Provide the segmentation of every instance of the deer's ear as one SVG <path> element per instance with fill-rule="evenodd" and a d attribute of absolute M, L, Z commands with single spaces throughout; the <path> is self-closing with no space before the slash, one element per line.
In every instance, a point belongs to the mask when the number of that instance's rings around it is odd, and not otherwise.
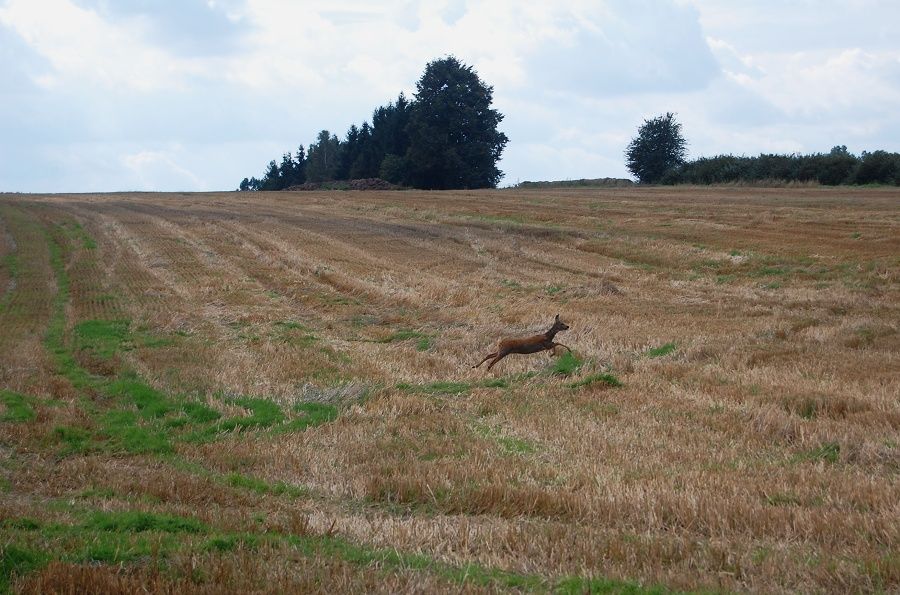
<path fill-rule="evenodd" d="M 555 319 L 558 320 L 559 320 L 559 314 L 556 314 Z"/>

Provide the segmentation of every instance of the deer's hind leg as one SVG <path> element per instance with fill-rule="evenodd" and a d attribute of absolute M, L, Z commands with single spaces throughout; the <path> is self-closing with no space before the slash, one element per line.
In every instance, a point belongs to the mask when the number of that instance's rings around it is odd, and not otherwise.
<path fill-rule="evenodd" d="M 473 368 L 477 368 L 478 367 L 486 361 L 497 356 L 499 352 L 493 352 L 484 357 L 484 359 L 482 360 L 477 364 L 473 366 Z"/>
<path fill-rule="evenodd" d="M 511 352 L 502 350 L 497 353 L 495 358 L 489 363 L 487 367 L 487 371 L 490 371 L 493 366 L 498 362 L 505 357 Z"/>

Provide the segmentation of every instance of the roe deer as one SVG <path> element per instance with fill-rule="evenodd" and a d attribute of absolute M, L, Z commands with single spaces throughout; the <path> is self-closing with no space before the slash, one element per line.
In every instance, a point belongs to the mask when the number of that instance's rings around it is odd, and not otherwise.
<path fill-rule="evenodd" d="M 486 361 L 493 358 L 486 369 L 489 370 L 499 361 L 511 353 L 520 354 L 530 354 L 553 349 L 558 346 L 564 347 L 571 353 L 570 347 L 554 342 L 555 335 L 559 332 L 569 329 L 569 326 L 562 322 L 557 313 L 553 325 L 546 333 L 524 338 L 507 338 L 500 341 L 497 351 L 491 353 L 472 368 L 476 368 Z"/>

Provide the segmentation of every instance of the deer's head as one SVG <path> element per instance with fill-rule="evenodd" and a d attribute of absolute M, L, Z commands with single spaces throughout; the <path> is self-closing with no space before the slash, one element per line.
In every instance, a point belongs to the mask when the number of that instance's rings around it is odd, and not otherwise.
<path fill-rule="evenodd" d="M 559 313 L 555 317 L 554 322 L 551 328 L 551 332 L 557 332 L 567 330 L 569 329 L 569 326 L 560 320 Z"/>

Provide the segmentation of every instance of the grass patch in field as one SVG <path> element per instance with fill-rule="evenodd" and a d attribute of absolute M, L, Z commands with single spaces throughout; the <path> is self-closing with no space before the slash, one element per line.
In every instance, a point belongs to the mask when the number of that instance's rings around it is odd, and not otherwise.
<path fill-rule="evenodd" d="M 601 384 L 610 387 L 620 387 L 624 385 L 614 376 L 608 373 L 598 373 L 589 375 L 582 379 L 568 385 L 569 388 L 576 389 L 592 385 Z"/>
<path fill-rule="evenodd" d="M 13 529 L 29 531 L 40 529 L 40 524 L 36 521 L 30 518 L 24 517 L 19 518 L 7 518 L 0 521 L 0 527 L 8 529 Z"/>
<path fill-rule="evenodd" d="M 252 551 L 256 550 L 263 539 L 256 535 L 247 533 L 249 534 L 232 534 L 213 537 L 206 541 L 201 547 L 202 551 L 222 553 L 234 551 L 238 549 L 247 549 Z"/>
<path fill-rule="evenodd" d="M 0 591 L 8 589 L 11 579 L 40 569 L 52 560 L 117 564 L 141 560 L 153 563 L 154 559 L 165 558 L 177 550 L 202 553 L 226 553 L 241 549 L 255 550 L 263 542 L 285 543 L 300 555 L 315 558 L 332 558 L 360 568 L 377 567 L 387 572 L 423 572 L 458 584 L 506 589 L 579 593 L 587 591 L 594 592 L 660 593 L 665 591 L 658 588 L 646 590 L 635 583 L 605 580 L 601 578 L 565 577 L 556 580 L 535 574 L 522 574 L 472 563 L 458 566 L 439 561 L 427 555 L 401 552 L 394 548 L 378 548 L 354 543 L 329 533 L 321 535 L 305 533 L 295 534 L 246 532 L 218 533 L 195 518 L 138 511 L 96 512 L 90 514 L 82 524 L 71 526 L 54 525 L 45 532 L 56 544 L 52 552 L 40 551 L 14 543 L 8 543 L 0 555 Z M 191 537 L 211 534 L 208 538 L 198 540 Z"/>
<path fill-rule="evenodd" d="M 118 532 L 138 532 L 153 531 L 169 533 L 206 533 L 207 527 L 197 519 L 186 517 L 137 511 L 119 511 L 117 512 L 94 512 L 83 525 L 84 528 L 101 531 Z"/>
<path fill-rule="evenodd" d="M 119 564 L 141 560 L 146 560 L 154 556 L 165 557 L 170 550 L 174 550 L 176 546 L 169 541 L 168 545 L 161 546 L 159 540 L 151 541 L 142 537 L 136 538 L 119 534 L 100 533 L 90 536 L 80 551 L 61 557 L 77 562 Z"/>
<path fill-rule="evenodd" d="M 279 405 L 267 399 L 245 397 L 232 400 L 229 402 L 248 410 L 249 415 L 241 417 L 233 417 L 222 419 L 210 426 L 190 433 L 182 437 L 189 442 L 207 442 L 215 439 L 217 435 L 237 431 L 245 431 L 253 429 L 263 429 L 278 425 L 285 421 L 286 416 Z"/>
<path fill-rule="evenodd" d="M 337 537 L 323 536 L 297 536 L 291 535 L 286 537 L 287 542 L 301 553 L 308 556 L 323 555 L 343 560 L 356 566 L 369 567 L 375 566 L 386 571 L 410 570 L 429 573 L 433 575 L 461 585 L 472 585 L 487 588 L 509 589 L 519 591 L 530 591 L 570 593 L 627 593 L 633 595 L 649 593 L 659 594 L 669 592 L 661 587 L 643 588 L 638 583 L 599 578 L 565 577 L 557 581 L 535 574 L 523 574 L 471 563 L 457 566 L 436 560 L 426 555 L 404 553 L 394 549 L 380 549 L 358 545 Z"/>
<path fill-rule="evenodd" d="M 250 416 L 225 419 L 218 424 L 221 431 L 229 431 L 239 428 L 268 427 L 280 423 L 285 420 L 285 415 L 278 404 L 266 399 L 258 398 L 241 398 L 233 400 L 233 403 L 245 408 L 250 412 Z"/>
<path fill-rule="evenodd" d="M 352 298 L 340 295 L 322 294 L 319 297 L 321 301 L 327 305 L 339 305 L 343 306 L 348 305 L 362 305 L 362 301 L 356 298 Z"/>
<path fill-rule="evenodd" d="M 822 444 L 818 447 L 808 451 L 804 451 L 799 453 L 793 458 L 793 462 L 803 462 L 810 461 L 814 462 L 821 461 L 833 464 L 839 462 L 840 451 L 840 447 L 839 443 L 830 442 Z"/>
<path fill-rule="evenodd" d="M 294 499 L 304 497 L 308 495 L 308 490 L 300 486 L 291 485 L 281 481 L 271 484 L 263 480 L 249 476 L 237 473 L 230 473 L 224 477 L 224 482 L 227 486 L 248 490 L 260 495 L 266 495 L 271 494 L 280 496 L 283 495 Z"/>
<path fill-rule="evenodd" d="M 507 215 L 507 216 L 483 214 L 479 214 L 477 215 L 464 215 L 464 217 L 487 222 L 512 224 L 517 226 L 524 225 L 526 222 L 525 218 L 520 216 Z"/>
<path fill-rule="evenodd" d="M 552 296 L 564 290 L 564 287 L 559 285 L 552 285 L 545 288 L 545 293 Z"/>
<path fill-rule="evenodd" d="M 318 426 L 332 421 L 336 419 L 338 415 L 338 409 L 336 406 L 322 403 L 309 402 L 307 403 L 298 403 L 294 408 L 295 412 L 301 414 L 301 417 L 293 419 L 284 425 L 284 431 L 302 431 L 308 428 Z"/>
<path fill-rule="evenodd" d="M 401 329 L 381 339 L 376 340 L 375 342 L 385 344 L 404 341 L 412 339 L 418 339 L 416 347 L 418 351 L 426 351 L 432 346 L 433 338 L 431 335 L 410 329 Z"/>
<path fill-rule="evenodd" d="M 132 331 L 132 322 L 124 319 L 111 320 L 95 319 L 81 322 L 75 325 L 73 332 L 76 351 L 87 350 L 103 360 L 108 360 L 121 351 L 131 351 L 137 347 L 150 348 L 156 348 L 168 346 L 173 344 L 173 339 L 154 335 L 145 326 Z"/>
<path fill-rule="evenodd" d="M 101 419 L 100 435 L 106 439 L 108 449 L 124 451 L 132 454 L 153 453 L 167 453 L 173 450 L 169 437 L 161 430 L 151 425 L 142 425 L 138 415 L 131 411 L 113 409 L 106 412 Z"/>
<path fill-rule="evenodd" d="M 501 435 L 499 428 L 477 423 L 473 428 L 476 434 L 496 442 L 504 454 L 509 455 L 517 455 L 524 456 L 535 452 L 539 449 L 533 442 L 512 436 L 507 436 Z"/>
<path fill-rule="evenodd" d="M 275 328 L 274 338 L 281 342 L 301 347 L 309 347 L 319 341 L 319 338 L 314 335 L 309 328 L 302 324 L 294 321 L 279 321 L 272 323 Z"/>
<path fill-rule="evenodd" d="M 8 592 L 10 582 L 16 576 L 20 576 L 39 569 L 48 563 L 51 559 L 49 555 L 42 551 L 20 546 L 13 543 L 5 543 L 0 554 L 0 592 Z"/>
<path fill-rule="evenodd" d="M 71 426 L 59 426 L 53 429 L 53 437 L 59 442 L 63 443 L 64 447 L 61 453 L 62 455 L 87 452 L 91 447 L 91 433 L 84 428 Z"/>
<path fill-rule="evenodd" d="M 15 252 L 10 252 L 0 259 L 0 267 L 6 270 L 8 275 L 11 279 L 15 279 L 19 273 L 19 263 L 18 258 Z"/>
<path fill-rule="evenodd" d="M 83 248 L 87 250 L 95 250 L 97 247 L 95 240 L 86 232 L 80 223 L 73 221 L 67 221 L 60 224 L 61 227 L 69 238 L 75 240 L 79 240 Z"/>
<path fill-rule="evenodd" d="M 550 374 L 562 376 L 569 376 L 573 374 L 582 367 L 585 362 L 571 352 L 568 351 L 556 359 L 551 365 L 549 369 Z"/>
<path fill-rule="evenodd" d="M 230 486 L 248 490 L 263 495 L 269 493 L 270 489 L 268 484 L 261 480 L 248 476 L 237 473 L 230 473 L 225 478 L 225 483 Z"/>
<path fill-rule="evenodd" d="M 497 439 L 499 444 L 505 453 L 515 455 L 525 455 L 534 453 L 537 449 L 535 445 L 529 441 L 513 437 L 502 436 Z"/>
<path fill-rule="evenodd" d="M 88 320 L 75 325 L 73 332 L 78 349 L 88 349 L 102 359 L 109 359 L 119 351 L 129 336 L 130 320 Z"/>
<path fill-rule="evenodd" d="M 0 400 L 6 408 L 0 416 L 0 421 L 9 422 L 24 422 L 29 421 L 35 418 L 35 414 L 34 410 L 26 396 L 10 391 L 4 390 L 0 390 Z"/>
<path fill-rule="evenodd" d="M 757 269 L 751 271 L 747 274 L 752 277 L 779 276 L 788 274 L 788 270 L 782 267 L 764 266 Z"/>
<path fill-rule="evenodd" d="M 4 256 L 0 261 L 0 268 L 6 269 L 8 277 L 14 283 L 19 275 L 19 262 L 16 253 L 12 252 Z M 13 296 L 13 291 L 8 291 L 8 287 L 0 287 L 0 311 L 6 308 Z"/>
<path fill-rule="evenodd" d="M 178 409 L 177 405 L 162 393 L 154 389 L 132 374 L 127 374 L 112 382 L 108 387 L 106 393 L 112 396 L 123 398 L 136 407 L 142 416 L 153 418 L 163 417 Z"/>
<path fill-rule="evenodd" d="M 658 347 L 648 349 L 644 354 L 647 358 L 656 358 L 665 356 L 677 350 L 677 344 L 673 342 L 670 342 L 665 344 Z"/>
<path fill-rule="evenodd" d="M 203 403 L 191 401 L 186 401 L 180 406 L 186 416 L 192 423 L 199 424 L 207 423 L 215 421 L 221 418 L 221 413 Z"/>

